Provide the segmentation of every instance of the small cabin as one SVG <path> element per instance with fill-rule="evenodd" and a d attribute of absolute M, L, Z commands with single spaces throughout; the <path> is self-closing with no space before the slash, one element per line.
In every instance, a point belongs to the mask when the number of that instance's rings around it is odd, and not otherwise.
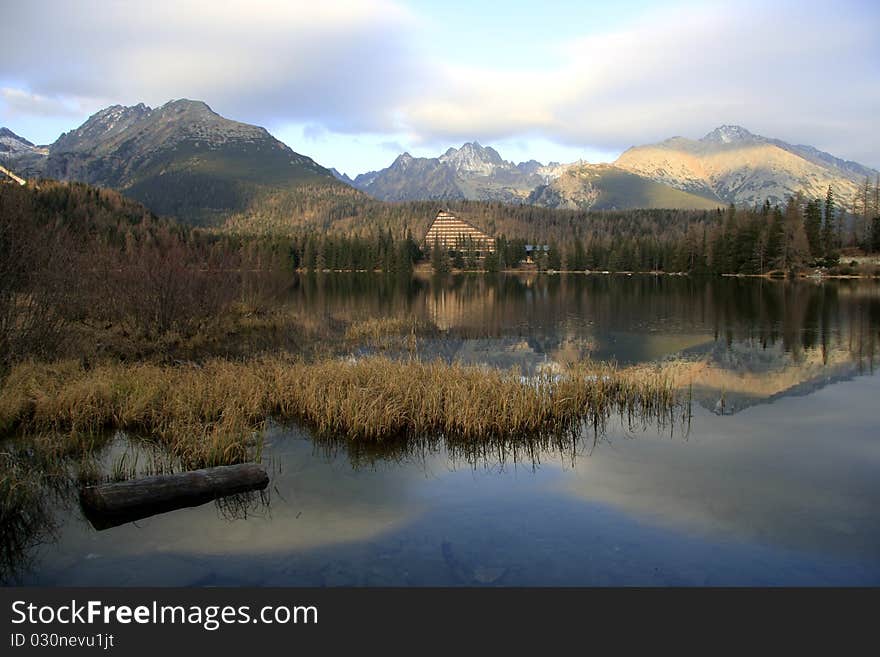
<path fill-rule="evenodd" d="M 538 245 L 526 244 L 524 248 L 526 256 L 524 262 L 528 264 L 534 263 L 537 257 L 543 253 L 548 253 L 550 249 L 549 245 Z"/>

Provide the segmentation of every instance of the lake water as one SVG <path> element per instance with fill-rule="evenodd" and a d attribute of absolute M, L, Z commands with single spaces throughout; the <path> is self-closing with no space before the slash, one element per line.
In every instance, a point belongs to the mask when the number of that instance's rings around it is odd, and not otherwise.
<path fill-rule="evenodd" d="M 399 282 L 368 274 L 297 278 L 286 300 L 308 318 L 316 334 L 367 317 L 415 317 L 433 328 L 416 342 L 419 355 L 532 372 L 586 358 L 613 359 L 623 366 L 654 361 L 675 367 L 693 382 L 693 417 L 689 428 L 632 428 L 613 423 L 597 443 L 588 435 L 575 451 L 469 462 L 440 450 L 411 454 L 352 454 L 342 445 L 317 441 L 301 428 L 272 426 L 263 457 L 273 475 L 265 495 L 177 511 L 100 532 L 92 529 L 73 502 L 56 501 L 51 530 L 27 554 L 17 580 L 34 585 L 269 585 L 277 586 L 574 585 L 880 585 L 880 432 L 877 428 L 880 377 L 874 373 L 880 328 L 880 284 L 866 281 L 795 282 L 639 276 L 454 277 L 447 280 Z M 108 448 L 107 460 L 129 447 L 118 440 Z"/>

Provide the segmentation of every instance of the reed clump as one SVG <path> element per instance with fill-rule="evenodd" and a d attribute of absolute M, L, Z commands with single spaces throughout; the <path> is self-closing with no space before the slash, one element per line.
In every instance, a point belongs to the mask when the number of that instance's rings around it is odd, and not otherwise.
<path fill-rule="evenodd" d="M 343 340 L 351 344 L 368 344 L 374 346 L 383 346 L 389 339 L 419 335 L 431 331 L 434 327 L 429 324 L 414 317 L 373 317 L 353 322 L 346 327 Z"/>
<path fill-rule="evenodd" d="M 356 360 L 326 359 L 314 363 L 277 355 L 240 362 L 218 359 L 200 364 L 169 365 L 109 363 L 86 369 L 77 363 L 23 364 L 11 370 L 0 392 L 0 425 L 6 432 L 29 433 L 50 432 L 66 435 L 68 440 L 86 440 L 97 433 L 119 430 L 150 436 L 164 444 L 187 465 L 219 465 L 259 457 L 260 436 L 267 420 L 304 422 L 319 434 L 375 443 L 409 437 L 436 438 L 452 443 L 529 439 L 539 435 L 557 435 L 578 430 L 585 425 L 598 429 L 614 413 L 633 420 L 671 420 L 677 403 L 672 380 L 663 375 L 640 372 L 637 377 L 606 364 L 589 364 L 571 369 L 563 375 L 546 375 L 525 379 L 516 372 L 446 363 L 396 360 L 377 356 Z"/>

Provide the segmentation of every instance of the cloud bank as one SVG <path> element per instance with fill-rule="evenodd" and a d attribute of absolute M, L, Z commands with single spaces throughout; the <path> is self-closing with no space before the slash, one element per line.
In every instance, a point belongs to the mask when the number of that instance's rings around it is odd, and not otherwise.
<path fill-rule="evenodd" d="M 51 99 L 75 99 L 85 109 L 94 110 L 112 103 L 132 104 L 142 101 L 154 106 L 181 97 L 205 100 L 221 112 L 253 121 L 271 122 L 277 119 L 319 121 L 328 129 L 350 131 L 391 129 L 389 108 L 408 96 L 418 72 L 410 55 L 417 21 L 407 9 L 384 0 L 332 2 L 279 2 L 253 1 L 157 0 L 147 3 L 28 0 L 0 24 L 0 43 L 5 44 L 0 79 L 18 81 L 23 91 Z"/>
<path fill-rule="evenodd" d="M 6 44 L 0 66 L 0 120 L 14 112 L 36 114 L 93 111 L 108 104 L 146 102 L 153 106 L 178 97 L 201 98 L 226 116 L 269 126 L 293 123 L 308 125 L 312 138 L 319 139 L 322 132 L 383 135 L 412 144 L 447 144 L 476 138 L 485 141 L 533 137 L 568 145 L 613 150 L 678 134 L 697 137 L 721 123 L 737 123 L 762 134 L 813 145 L 874 166 L 880 165 L 880 137 L 873 125 L 880 112 L 880 11 L 870 3 L 838 2 L 830 9 L 804 3 L 668 5 L 628 19 L 621 28 L 597 32 L 585 25 L 584 36 L 559 43 L 544 33 L 528 41 L 511 39 L 510 47 L 541 49 L 534 66 L 511 66 L 503 52 L 493 51 L 467 63 L 449 55 L 456 43 L 436 40 L 429 10 L 419 13 L 393 0 L 353 2 L 212 2 L 184 0 L 143 3 L 52 2 L 32 0 L 0 23 L 0 43 Z"/>

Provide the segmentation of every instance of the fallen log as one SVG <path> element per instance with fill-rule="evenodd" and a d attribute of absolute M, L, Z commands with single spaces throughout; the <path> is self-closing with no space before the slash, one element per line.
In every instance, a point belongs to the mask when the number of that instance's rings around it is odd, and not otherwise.
<path fill-rule="evenodd" d="M 264 489 L 270 480 L 263 466 L 253 463 L 215 467 L 169 475 L 154 476 L 135 480 L 84 487 L 80 492 L 80 504 L 85 516 L 95 529 L 101 530 L 177 509 L 196 506 L 230 495 Z"/>

